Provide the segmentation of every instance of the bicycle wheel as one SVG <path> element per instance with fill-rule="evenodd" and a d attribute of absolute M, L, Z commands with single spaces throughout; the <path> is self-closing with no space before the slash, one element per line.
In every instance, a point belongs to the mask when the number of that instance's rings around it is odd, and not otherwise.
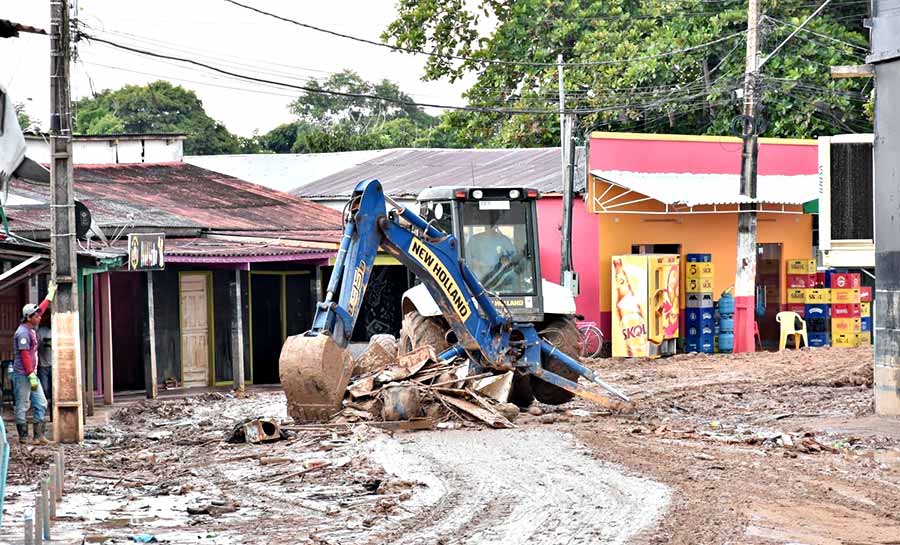
<path fill-rule="evenodd" d="M 579 328 L 579 332 L 581 336 L 580 346 L 581 356 L 587 358 L 595 358 L 599 356 L 603 347 L 603 336 L 601 331 L 595 325 L 585 325 Z"/>

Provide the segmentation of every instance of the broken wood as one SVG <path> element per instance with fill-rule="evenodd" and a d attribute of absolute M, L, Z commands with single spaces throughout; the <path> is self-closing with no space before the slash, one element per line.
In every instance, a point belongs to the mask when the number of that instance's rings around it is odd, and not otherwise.
<path fill-rule="evenodd" d="M 371 426 L 390 431 L 409 431 L 433 429 L 434 427 L 434 421 L 430 418 L 419 418 L 400 421 L 376 422 L 370 423 Z"/>
<path fill-rule="evenodd" d="M 435 392 L 435 396 L 444 402 L 455 407 L 494 428 L 511 428 L 515 426 L 501 415 L 494 413 L 468 401 L 437 392 Z"/>

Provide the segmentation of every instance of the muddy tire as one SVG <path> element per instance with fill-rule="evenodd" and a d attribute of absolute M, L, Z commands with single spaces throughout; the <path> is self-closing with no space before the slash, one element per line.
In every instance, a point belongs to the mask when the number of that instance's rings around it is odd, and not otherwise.
<path fill-rule="evenodd" d="M 438 355 L 450 346 L 445 339 L 445 334 L 449 328 L 441 317 L 426 317 L 421 315 L 416 311 L 411 311 L 404 315 L 400 337 L 398 343 L 398 352 L 400 356 L 426 345 L 431 345 Z"/>
<path fill-rule="evenodd" d="M 508 399 L 508 401 L 523 409 L 530 407 L 534 400 L 534 395 L 532 391 L 531 379 L 531 375 L 521 375 L 517 373 L 513 379 L 512 385 Z"/>
<path fill-rule="evenodd" d="M 566 354 L 578 360 L 580 348 L 580 336 L 574 320 L 568 316 L 548 320 L 539 332 L 540 337 L 549 341 Z M 535 398 L 541 402 L 552 405 L 558 405 L 569 402 L 575 395 L 536 377 L 531 377 L 531 388 Z M 576 382 L 579 375 L 556 359 L 548 359 L 543 362 L 543 367 L 549 371 Z"/>

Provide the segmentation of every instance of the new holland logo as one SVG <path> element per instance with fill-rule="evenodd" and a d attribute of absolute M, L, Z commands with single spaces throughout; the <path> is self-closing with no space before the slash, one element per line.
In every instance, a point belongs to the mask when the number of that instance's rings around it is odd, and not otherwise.
<path fill-rule="evenodd" d="M 362 287 L 366 270 L 366 266 L 365 262 L 360 262 L 354 273 L 348 305 L 348 313 L 352 316 L 361 299 Z"/>
<path fill-rule="evenodd" d="M 465 321 L 472 312 L 466 300 L 452 276 L 437 256 L 418 239 L 413 237 L 409 247 L 409 253 L 426 268 L 429 273 L 437 282 L 446 296 L 450 300 L 455 311 L 461 320 Z"/>

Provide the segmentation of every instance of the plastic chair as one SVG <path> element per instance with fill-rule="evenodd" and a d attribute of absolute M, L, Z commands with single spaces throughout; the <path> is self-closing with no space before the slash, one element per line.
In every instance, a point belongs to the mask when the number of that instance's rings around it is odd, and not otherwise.
<path fill-rule="evenodd" d="M 776 316 L 776 320 L 780 325 L 780 332 L 779 351 L 784 350 L 786 345 L 788 335 L 795 335 L 794 339 L 795 349 L 799 349 L 800 336 L 802 337 L 805 346 L 809 347 L 806 322 L 796 312 L 786 311 L 781 311 Z M 799 321 L 801 325 L 798 330 L 796 323 Z"/>

